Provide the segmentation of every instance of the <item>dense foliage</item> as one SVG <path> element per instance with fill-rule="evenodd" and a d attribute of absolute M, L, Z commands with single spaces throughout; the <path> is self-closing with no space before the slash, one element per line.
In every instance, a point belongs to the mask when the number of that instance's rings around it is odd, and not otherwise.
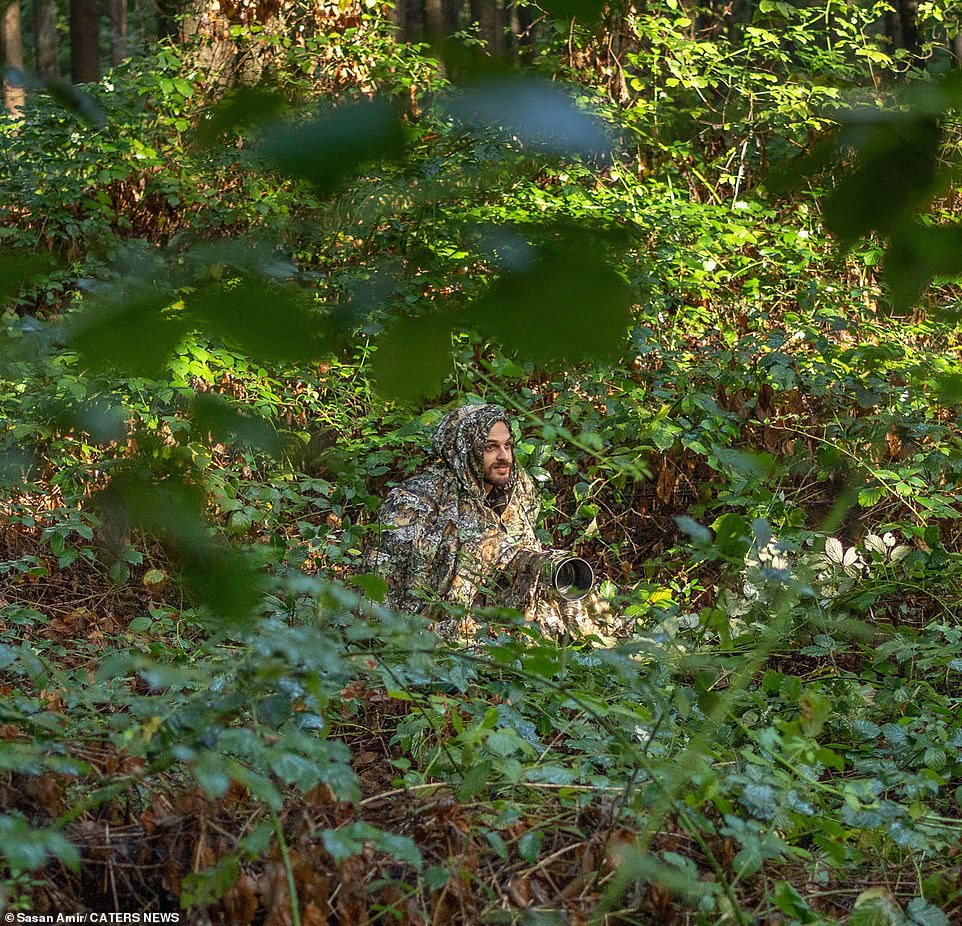
<path fill-rule="evenodd" d="M 749 21 L 729 22 L 669 1 L 610 19 L 593 30 L 546 22 L 525 69 L 501 67 L 463 46 L 397 45 L 378 8 L 348 9 L 293 40 L 284 30 L 235 36 L 273 48 L 272 66 L 259 86 L 224 90 L 195 69 L 192 49 L 162 46 L 67 100 L 35 95 L 3 132 L 0 286 L 7 300 L 0 372 L 0 472 L 7 487 L 0 526 L 0 903 L 12 911 L 184 909 L 199 923 L 714 922 L 948 924 L 962 911 L 962 731 L 957 694 L 962 667 L 960 507 L 962 373 L 955 321 L 955 83 L 936 39 L 909 56 L 877 40 L 885 5 L 761 3 Z M 588 639 L 543 640 L 512 613 L 490 612 L 477 639 L 457 646 L 377 606 L 384 586 L 358 571 L 362 547 L 386 488 L 425 463 L 430 429 L 450 406 L 496 400 L 518 413 L 520 458 L 545 491 L 544 535 L 594 561 L 612 632 Z M 944 29 L 946 9 L 934 3 L 919 12 L 922 31 Z"/>

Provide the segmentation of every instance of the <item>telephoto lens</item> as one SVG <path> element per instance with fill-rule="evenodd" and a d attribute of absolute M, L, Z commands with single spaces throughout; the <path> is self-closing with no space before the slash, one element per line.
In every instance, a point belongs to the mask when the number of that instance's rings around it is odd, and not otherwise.
<path fill-rule="evenodd" d="M 579 557 L 567 557 L 560 560 L 555 560 L 552 581 L 552 586 L 559 596 L 569 601 L 579 600 L 587 595 L 591 590 L 594 584 L 594 573 L 590 564 L 585 560 Z"/>

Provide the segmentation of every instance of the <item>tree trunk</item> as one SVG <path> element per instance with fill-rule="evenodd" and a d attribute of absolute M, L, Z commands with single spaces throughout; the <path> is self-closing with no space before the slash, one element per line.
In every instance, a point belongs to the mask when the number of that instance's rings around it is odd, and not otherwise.
<path fill-rule="evenodd" d="M 393 19 L 398 28 L 400 37 L 405 42 L 419 41 L 423 36 L 424 28 L 424 15 L 423 0 L 397 0 L 393 12 Z"/>
<path fill-rule="evenodd" d="M 55 0 L 34 0 L 33 6 L 34 20 L 35 46 L 38 76 L 47 81 L 56 81 L 60 79 L 59 38 L 57 27 L 57 8 Z"/>
<path fill-rule="evenodd" d="M 425 30 L 428 38 L 447 38 L 458 29 L 458 10 L 453 0 L 425 0 L 424 7 Z"/>
<path fill-rule="evenodd" d="M 504 12 L 502 0 L 471 0 L 471 17 L 479 24 L 481 38 L 485 40 L 488 52 L 495 56 L 501 56 L 505 49 L 505 29 Z"/>
<path fill-rule="evenodd" d="M 99 0 L 70 0 L 71 79 L 74 83 L 95 82 L 100 78 L 99 39 Z"/>
<path fill-rule="evenodd" d="M 893 49 L 903 49 L 907 51 L 913 56 L 919 56 L 919 40 L 917 18 L 918 0 L 894 0 L 895 10 L 887 14 L 887 30 Z"/>
<path fill-rule="evenodd" d="M 181 10 L 180 0 L 157 0 L 157 27 L 158 37 L 162 39 L 178 39 L 178 28 L 177 17 Z"/>
<path fill-rule="evenodd" d="M 121 63 L 127 56 L 127 0 L 110 0 L 111 38 L 111 64 L 115 66 Z"/>
<path fill-rule="evenodd" d="M 23 70 L 23 55 L 19 0 L 12 0 L 3 10 L 0 16 L 0 49 L 5 67 Z M 4 79 L 4 103 L 9 113 L 15 117 L 20 115 L 24 102 L 24 90 L 22 86 L 16 86 L 7 79 Z"/>

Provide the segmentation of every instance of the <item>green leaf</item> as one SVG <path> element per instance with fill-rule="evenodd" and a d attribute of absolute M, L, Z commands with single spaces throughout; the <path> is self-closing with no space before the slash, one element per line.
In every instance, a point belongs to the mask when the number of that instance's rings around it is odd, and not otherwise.
<path fill-rule="evenodd" d="M 79 869 L 80 856 L 75 846 L 67 840 L 65 836 L 57 830 L 31 827 L 26 820 L 19 815 L 15 816 L 0 814 L 0 859 L 6 859 L 6 866 L 16 872 L 32 871 L 44 866 L 50 858 L 57 858 L 75 872 Z"/>
<path fill-rule="evenodd" d="M 469 801 L 481 793 L 488 781 L 492 771 L 492 765 L 490 761 L 480 761 L 474 763 L 465 773 L 458 792 L 461 801 Z"/>
<path fill-rule="evenodd" d="M 530 830 L 518 840 L 518 847 L 519 853 L 524 860 L 530 864 L 535 863 L 540 855 L 543 838 L 542 832 L 535 830 Z"/>
<path fill-rule="evenodd" d="M 804 923 L 811 923 L 816 922 L 818 918 L 809 907 L 795 887 L 786 881 L 781 881 L 776 887 L 774 893 L 774 903 L 783 914 Z"/>
<path fill-rule="evenodd" d="M 264 133 L 265 138 L 258 147 L 261 155 L 284 173 L 310 182 L 321 191 L 331 191 L 345 178 L 359 172 L 367 164 L 375 160 L 398 159 L 403 152 L 404 136 L 400 109 L 388 100 L 383 98 L 349 103 L 325 113 L 309 121 L 298 123 L 280 123 Z"/>
<path fill-rule="evenodd" d="M 555 784 L 558 785 L 568 785 L 575 781 L 577 777 L 571 770 L 560 766 L 550 765 L 536 767 L 528 770 L 525 775 L 526 780 L 534 782 Z"/>
<path fill-rule="evenodd" d="M 800 720 L 802 729 L 806 736 L 817 737 L 822 731 L 825 722 L 831 714 L 832 704 L 827 698 L 815 691 L 809 690 L 804 693 L 800 699 Z"/>
<path fill-rule="evenodd" d="M 323 354 L 329 347 L 326 321 L 312 310 L 312 298 L 306 293 L 291 287 L 271 285 L 259 279 L 248 279 L 236 285 L 210 287 L 191 296 L 187 304 L 189 315 L 203 332 L 215 334 L 253 358 L 269 362 L 294 363 L 315 358 Z"/>
<path fill-rule="evenodd" d="M 224 896 L 236 883 L 240 872 L 240 866 L 238 856 L 232 853 L 225 856 L 213 867 L 194 873 L 188 873 L 184 879 L 181 898 L 185 906 L 198 906 L 205 907 L 214 903 Z"/>
<path fill-rule="evenodd" d="M 230 784 L 230 776 L 227 770 L 226 760 L 214 753 L 205 753 L 194 765 L 193 769 L 195 777 L 198 783 L 208 795 L 214 798 L 219 798 L 225 794 Z"/>
<path fill-rule="evenodd" d="M 749 453 L 726 447 L 714 447 L 712 452 L 719 462 L 725 466 L 747 476 L 766 478 L 771 471 L 774 464 L 774 459 L 769 453 L 763 452 Z"/>
<path fill-rule="evenodd" d="M 858 494 L 858 504 L 862 507 L 870 507 L 876 504 L 885 496 L 886 492 L 884 486 L 875 486 L 860 490 Z"/>
<path fill-rule="evenodd" d="M 436 395 L 444 377 L 451 369 L 451 324 L 445 317 L 433 315 L 401 319 L 393 323 L 377 340 L 377 347 L 371 362 L 371 375 L 379 392 L 388 397 L 407 401 Z"/>
<path fill-rule="evenodd" d="M 715 532 L 715 544 L 720 552 L 727 557 L 739 560 L 744 559 L 751 545 L 751 532 L 747 520 L 743 517 L 730 512 L 719 518 L 712 524 L 712 528 Z"/>
<path fill-rule="evenodd" d="M 912 923 L 918 926 L 949 926 L 950 921 L 947 915 L 940 909 L 921 897 L 915 897 L 907 904 L 906 911 Z"/>
<path fill-rule="evenodd" d="M 244 412 L 240 407 L 218 395 L 211 393 L 196 393 L 191 403 L 192 431 L 208 442 L 259 448 L 268 454 L 275 455 L 281 450 L 281 441 L 276 429 L 269 421 L 255 414 Z"/>
<path fill-rule="evenodd" d="M 349 858 L 360 853 L 363 849 L 366 840 L 370 839 L 374 832 L 374 827 L 364 822 L 354 822 L 335 829 L 326 829 L 321 832 L 321 837 L 325 848 L 331 856 L 335 864 L 341 864 Z"/>
<path fill-rule="evenodd" d="M 962 373 L 947 373 L 937 375 L 931 379 L 930 384 L 934 389 L 940 405 L 954 406 L 962 403 Z"/>
<path fill-rule="evenodd" d="M 259 579 L 252 562 L 235 552 L 215 545 L 211 540 L 203 517 L 207 499 L 202 489 L 171 477 L 156 483 L 149 473 L 132 466 L 117 469 L 108 486 L 95 497 L 95 505 L 100 514 L 121 532 L 137 527 L 163 540 L 179 559 L 182 573 L 196 595 L 216 616 L 239 623 L 249 618 L 259 599 Z"/>
<path fill-rule="evenodd" d="M 117 294 L 108 302 L 95 302 L 69 321 L 67 328 L 71 345 L 80 355 L 82 363 L 92 372 L 116 371 L 127 376 L 157 378 L 188 330 L 183 316 L 170 310 L 171 298 L 168 294 L 142 291 Z"/>
<path fill-rule="evenodd" d="M 371 840 L 375 847 L 389 855 L 400 862 L 408 864 L 420 871 L 423 867 L 423 857 L 415 842 L 409 837 L 380 830 L 375 832 Z"/>
<path fill-rule="evenodd" d="M 304 794 L 323 780 L 323 774 L 317 763 L 295 753 L 286 752 L 271 760 L 271 770 L 284 782 L 292 785 Z"/>
<path fill-rule="evenodd" d="M 388 584 L 384 579 L 379 576 L 371 574 L 362 574 L 351 577 L 351 583 L 358 588 L 369 598 L 373 601 L 381 604 L 385 599 L 388 589 Z"/>
<path fill-rule="evenodd" d="M 616 360 L 625 350 L 634 296 L 624 279 L 609 265 L 604 255 L 602 239 L 568 232 L 560 241 L 543 248 L 525 269 L 503 274 L 470 308 L 466 319 L 469 325 L 499 341 L 505 351 L 543 366 L 566 365 L 590 361 Z"/>
<path fill-rule="evenodd" d="M 894 896 L 886 888 L 871 888 L 861 892 L 856 899 L 853 910 L 847 921 L 849 926 L 908 926 L 908 922 L 900 906 Z"/>
<path fill-rule="evenodd" d="M 962 226 L 954 225 L 930 226 L 913 223 L 900 226 L 893 234 L 886 251 L 884 265 L 884 278 L 896 309 L 907 310 L 914 306 L 922 292 L 935 277 L 954 277 L 962 272 Z"/>
<path fill-rule="evenodd" d="M 205 114 L 200 121 L 194 134 L 194 139 L 199 146 L 210 146 L 228 132 L 239 132 L 251 126 L 279 116 L 287 106 L 283 96 L 275 91 L 261 87 L 245 87 L 233 91 L 211 112 Z"/>
<path fill-rule="evenodd" d="M 539 0 L 538 5 L 543 9 L 553 18 L 567 21 L 573 19 L 582 24 L 593 24 L 597 22 L 606 6 L 598 0 Z"/>
<path fill-rule="evenodd" d="M 26 285 L 36 277 L 50 272 L 56 265 L 54 259 L 48 255 L 25 253 L 0 253 L 0 303 L 6 303 L 13 297 Z"/>
<path fill-rule="evenodd" d="M 523 745 L 523 740 L 512 730 L 499 730 L 489 734 L 486 740 L 486 745 L 489 751 L 495 755 L 501 757 L 507 757 L 519 751 Z"/>
<path fill-rule="evenodd" d="M 839 141 L 844 146 L 853 145 L 857 152 L 855 168 L 839 179 L 835 189 L 824 203 L 825 225 L 847 245 L 874 231 L 886 236 L 936 193 L 936 161 L 941 142 L 941 134 L 936 117 L 916 113 L 873 110 L 854 112 L 843 127 Z"/>

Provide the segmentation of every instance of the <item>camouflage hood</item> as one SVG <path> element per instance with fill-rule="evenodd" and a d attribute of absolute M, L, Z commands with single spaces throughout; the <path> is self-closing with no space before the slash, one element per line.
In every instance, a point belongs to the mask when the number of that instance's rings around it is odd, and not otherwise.
<path fill-rule="evenodd" d="M 502 407 L 491 404 L 463 406 L 449 413 L 440 423 L 435 433 L 433 443 L 434 451 L 454 474 L 461 488 L 477 499 L 483 500 L 485 493 L 483 478 L 483 461 L 484 447 L 489 430 L 498 422 L 503 422 L 511 431 L 511 424 L 506 412 Z M 513 466 L 509 483 L 504 487 L 505 495 L 510 500 L 516 481 L 516 467 Z"/>

